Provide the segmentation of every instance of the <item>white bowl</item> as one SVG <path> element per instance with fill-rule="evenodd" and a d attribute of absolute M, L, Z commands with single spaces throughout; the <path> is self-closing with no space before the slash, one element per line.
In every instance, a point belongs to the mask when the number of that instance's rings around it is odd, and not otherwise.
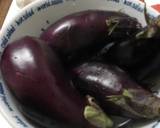
<path fill-rule="evenodd" d="M 43 0 L 41 1 L 37 1 L 23 9 L 19 14 L 6 25 L 3 28 L 0 33 L 0 53 L 1 55 L 3 51 L 7 44 L 12 41 L 23 36 L 29 35 L 39 37 L 43 29 L 47 28 L 50 24 L 55 22 L 58 19 L 68 14 L 79 11 L 91 9 L 98 9 L 107 10 L 120 11 L 138 19 L 140 23 L 144 26 L 146 25 L 143 12 L 144 8 L 144 4 L 138 0 L 64 0 Z M 4 83 L 2 78 L 0 76 L 0 111 L 8 121 L 13 127 L 14 128 L 35 128 L 35 126 L 27 120 L 26 119 L 21 113 L 18 109 L 18 107 L 15 100 L 8 90 Z M 137 128 L 150 128 L 152 127 L 156 128 L 160 127 L 160 125 L 157 120 L 155 121 L 154 121 L 139 123 L 138 122 L 131 125 L 128 127 Z M 148 7 L 148 14 L 153 18 L 157 17 L 159 13 L 155 10 L 150 7 Z M 46 120 L 41 119 L 44 125 Z M 57 128 L 53 124 L 52 128 Z M 47 124 L 52 123 L 51 121 Z"/>

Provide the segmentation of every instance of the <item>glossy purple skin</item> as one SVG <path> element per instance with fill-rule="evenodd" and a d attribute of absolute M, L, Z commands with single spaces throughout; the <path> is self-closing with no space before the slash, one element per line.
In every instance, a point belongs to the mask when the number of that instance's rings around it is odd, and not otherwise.
<path fill-rule="evenodd" d="M 136 33 L 141 27 L 141 26 L 136 19 L 128 16 L 119 12 L 115 12 L 98 10 L 88 10 L 86 11 L 78 12 L 67 16 L 59 20 L 53 24 L 46 30 L 41 34 L 40 38 L 48 42 L 48 43 L 52 48 L 56 49 L 65 55 L 71 53 L 72 51 L 74 55 L 77 50 L 81 49 L 81 51 L 85 52 L 88 50 L 84 50 L 84 48 L 91 45 L 91 47 L 94 43 L 98 43 L 98 45 L 101 45 L 104 40 L 107 42 L 106 40 L 108 37 L 111 38 L 127 38 L 132 35 Z M 119 21 L 119 23 L 116 28 L 112 33 L 110 36 L 108 36 L 108 27 L 106 21 L 108 21 L 111 19 L 115 19 Z"/>
<path fill-rule="evenodd" d="M 147 60 L 152 60 L 152 58 L 159 52 L 160 42 L 159 44 L 159 39 L 155 38 L 142 38 L 138 39 L 132 39 L 123 41 L 119 43 L 117 43 L 111 47 L 110 48 L 108 51 L 104 52 L 99 56 L 98 55 L 97 59 L 101 58 L 104 62 L 110 62 L 121 67 L 122 68 L 127 70 L 128 71 L 133 70 L 134 73 L 135 69 L 137 70 L 141 70 L 141 68 L 142 68 L 150 62 Z"/>
<path fill-rule="evenodd" d="M 147 119 L 158 117 L 160 116 L 159 109 L 160 111 L 160 100 L 148 91 L 144 89 L 138 84 L 131 79 L 125 72 L 116 66 L 112 65 L 105 64 L 93 62 L 89 62 L 91 63 L 85 63 L 77 67 L 76 67 L 72 70 L 73 76 L 73 82 L 77 89 L 79 89 L 81 93 L 85 95 L 88 94 L 96 98 L 99 103 L 101 106 L 106 112 L 111 114 L 123 116 L 135 119 L 140 118 L 149 118 Z"/>
<path fill-rule="evenodd" d="M 86 102 L 73 87 L 64 72 L 60 62 L 56 55 L 47 45 L 47 44 L 35 38 L 31 37 L 24 37 L 20 39 L 13 42 L 7 46 L 3 53 L 0 65 L 1 67 L 2 74 L 7 86 L 9 87 L 17 99 L 23 104 L 27 106 L 32 107 L 36 110 L 38 110 L 43 113 L 53 118 L 63 122 L 64 121 L 68 123 L 72 123 L 84 125 L 85 123 L 83 115 L 83 112 Z"/>
<path fill-rule="evenodd" d="M 98 96 L 113 95 L 120 95 L 122 92 L 124 88 L 134 88 L 141 89 L 141 87 L 136 85 L 136 83 L 131 80 L 125 72 L 116 66 L 114 65 L 110 65 L 99 63 L 93 62 L 89 62 L 91 63 L 85 63 L 73 69 L 73 73 L 75 77 L 76 78 L 83 81 L 87 83 L 89 85 L 83 84 L 81 84 L 80 88 L 87 88 L 89 93 L 90 91 L 94 93 Z"/>

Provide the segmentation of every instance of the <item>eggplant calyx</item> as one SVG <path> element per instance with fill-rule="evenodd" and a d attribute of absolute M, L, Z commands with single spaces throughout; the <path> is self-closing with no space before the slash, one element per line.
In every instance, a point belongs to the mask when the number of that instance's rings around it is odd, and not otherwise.
<path fill-rule="evenodd" d="M 157 30 L 155 29 L 156 27 L 151 26 L 147 28 L 147 30 L 142 31 L 136 34 L 136 39 L 145 38 L 151 38 L 155 36 L 153 35 L 155 35 Z"/>
<path fill-rule="evenodd" d="M 147 13 L 147 4 L 145 0 L 143 0 L 144 4 L 144 14 L 147 25 L 149 25 L 153 22 L 152 21 Z"/>
<path fill-rule="evenodd" d="M 131 114 L 130 115 L 131 117 L 142 118 L 147 118 L 147 116 L 142 115 L 134 110 L 128 103 L 128 101 L 129 97 L 126 97 L 122 95 L 111 95 L 113 96 L 109 96 L 105 97 L 107 98 L 107 101 L 111 102 L 120 107 L 123 111 L 128 111 L 126 112 Z"/>
<path fill-rule="evenodd" d="M 122 93 L 122 95 L 113 95 L 105 97 L 107 98 L 107 100 L 111 101 L 115 101 L 120 100 L 126 98 L 133 98 L 133 95 L 126 89 L 124 89 Z"/>
<path fill-rule="evenodd" d="M 131 94 L 132 92 L 133 98 L 130 98 L 128 101 L 128 105 L 129 103 L 131 107 L 137 112 L 145 117 L 149 119 L 154 119 L 152 118 L 160 117 L 160 99 L 146 91 L 145 93 L 145 91 L 141 91 L 136 89 L 132 89 L 128 90 L 130 91 Z"/>
<path fill-rule="evenodd" d="M 160 17 L 159 15 L 155 21 L 155 23 L 159 28 L 160 26 Z"/>
<path fill-rule="evenodd" d="M 122 94 L 124 97 L 133 98 L 133 96 L 126 88 L 123 92 L 123 94 Z"/>
<path fill-rule="evenodd" d="M 145 20 L 148 26 L 146 30 L 145 28 L 145 30 L 138 33 L 137 33 L 136 37 L 137 39 L 142 38 L 151 38 L 155 36 L 156 36 L 157 33 L 160 33 L 159 31 L 160 27 L 160 17 L 158 16 L 155 20 L 151 19 L 147 13 L 147 6 L 145 0 L 143 1 L 144 3 L 144 14 Z"/>
<path fill-rule="evenodd" d="M 129 90 L 124 90 L 121 95 L 115 95 L 107 96 L 106 99 L 109 102 L 111 102 L 118 106 L 124 111 L 125 111 L 130 114 L 131 117 L 137 118 L 141 118 L 152 119 L 160 116 L 160 100 L 152 95 L 143 91 L 140 91 L 136 89 L 127 89 Z"/>
<path fill-rule="evenodd" d="M 108 32 L 109 30 L 108 35 L 109 35 L 113 34 L 112 33 L 116 28 L 120 22 L 118 18 L 111 18 L 107 20 L 106 19 L 106 24 L 108 27 Z"/>
<path fill-rule="evenodd" d="M 159 35 L 160 31 L 160 16 L 158 16 L 155 20 L 145 21 L 148 22 L 148 27 L 144 30 L 136 34 L 136 39 L 143 38 L 151 38 L 156 36 Z M 146 13 L 145 15 L 147 15 Z M 148 19 L 147 17 L 146 19 Z"/>
<path fill-rule="evenodd" d="M 111 128 L 113 127 L 113 123 L 112 121 L 103 111 L 94 101 L 92 97 L 90 97 L 89 96 L 88 101 L 90 105 L 87 105 L 84 110 L 84 116 L 87 121 L 94 126 L 98 128 Z"/>

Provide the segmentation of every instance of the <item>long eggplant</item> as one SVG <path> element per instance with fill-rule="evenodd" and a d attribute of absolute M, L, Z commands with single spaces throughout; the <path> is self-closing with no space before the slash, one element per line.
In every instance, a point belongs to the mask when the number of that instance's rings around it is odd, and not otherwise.
<path fill-rule="evenodd" d="M 147 64 L 140 69 L 138 70 L 136 70 L 132 72 L 132 76 L 140 83 L 145 87 L 149 89 L 157 95 L 159 96 L 160 88 L 160 53 L 159 53 L 153 57 L 148 63 L 149 64 Z"/>
<path fill-rule="evenodd" d="M 160 37 L 160 17 L 158 17 L 154 19 L 150 19 L 150 18 L 147 13 L 147 9 L 145 5 L 144 14 L 147 24 L 144 28 L 135 35 L 134 35 L 129 39 L 120 41 L 120 40 L 117 41 L 113 43 L 108 52 L 108 44 L 105 46 L 107 47 L 106 49 L 102 49 L 97 55 L 93 57 L 94 60 L 98 60 L 109 61 L 118 65 L 123 68 L 128 70 L 132 69 L 134 70 L 138 68 L 136 67 L 140 67 L 137 69 L 140 70 L 138 69 L 144 66 L 140 64 L 148 64 L 147 60 L 153 59 L 151 58 L 155 56 L 156 56 L 158 49 L 159 51 L 160 45 L 159 41 Z"/>
<path fill-rule="evenodd" d="M 97 123 L 100 128 L 111 127 L 113 122 L 105 115 L 101 109 L 94 108 L 86 99 L 80 95 L 76 89 L 72 86 L 71 81 L 67 76 L 63 68 L 59 59 L 54 51 L 44 42 L 36 38 L 27 36 L 8 44 L 3 53 L 0 64 L 2 75 L 7 85 L 18 101 L 23 105 L 39 112 L 45 115 L 62 123 L 67 124 L 65 123 L 83 127 L 81 128 L 88 128 L 90 124 L 97 127 Z M 98 112 L 102 115 L 94 115 L 90 112 Z M 91 121 L 93 115 L 94 125 Z M 88 113 L 88 108 L 91 110 Z M 88 116 L 90 117 L 88 121 Z M 103 127 L 100 126 L 103 125 Z"/>
<path fill-rule="evenodd" d="M 98 60 L 100 59 L 104 62 L 110 62 L 119 66 L 122 68 L 129 70 L 135 70 L 136 67 L 138 69 L 150 62 L 148 61 L 153 59 L 159 51 L 160 47 L 159 39 L 157 38 L 139 38 L 141 39 L 136 39 L 123 41 L 119 43 L 114 44 L 109 48 L 104 51 L 102 49 L 101 51 L 98 55 L 94 57 L 94 60 Z"/>
<path fill-rule="evenodd" d="M 102 64 L 102 63 L 91 62 L 89 63 L 85 63 L 77 67 L 73 68 L 72 72 L 73 76 L 73 82 L 76 88 L 78 88 L 83 95 L 88 94 L 95 97 L 103 109 L 107 112 L 111 114 L 124 116 L 127 117 L 134 119 L 144 118 L 149 119 L 153 118 L 158 117 L 160 116 L 160 99 L 156 97 L 150 92 L 144 89 L 135 82 L 122 70 L 118 67 L 113 65 Z"/>
<path fill-rule="evenodd" d="M 99 10 L 86 10 L 88 11 L 83 11 L 75 13 L 72 14 L 62 18 L 50 26 L 41 34 L 40 38 L 45 41 L 54 49 L 64 56 L 64 59 L 69 61 L 70 64 L 85 58 L 89 57 L 97 51 L 104 47 L 107 44 L 111 42 L 111 40 L 128 39 L 134 35 L 142 29 L 141 24 L 134 18 L 122 13 L 118 12 L 107 11 Z"/>

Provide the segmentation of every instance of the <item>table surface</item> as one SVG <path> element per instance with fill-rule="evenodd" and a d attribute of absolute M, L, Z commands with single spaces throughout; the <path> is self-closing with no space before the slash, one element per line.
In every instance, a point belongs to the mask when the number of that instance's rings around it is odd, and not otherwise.
<path fill-rule="evenodd" d="M 2 25 L 4 20 L 9 8 L 12 1 L 13 0 L 0 0 L 0 10 L 1 8 L 0 15 L 0 29 Z"/>

